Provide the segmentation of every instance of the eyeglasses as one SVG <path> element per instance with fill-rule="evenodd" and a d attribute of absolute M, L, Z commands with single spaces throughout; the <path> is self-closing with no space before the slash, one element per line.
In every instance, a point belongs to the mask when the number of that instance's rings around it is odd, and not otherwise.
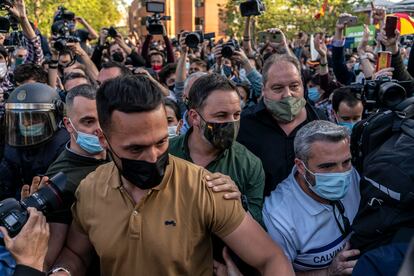
<path fill-rule="evenodd" d="M 343 205 L 341 201 L 338 200 L 331 203 L 331 204 L 333 208 L 334 217 L 337 224 L 343 236 L 346 237 L 352 230 L 351 225 L 349 220 L 345 215 L 345 210 Z M 336 210 L 337 208 L 342 221 L 342 225 L 338 219 L 336 212 Z"/>

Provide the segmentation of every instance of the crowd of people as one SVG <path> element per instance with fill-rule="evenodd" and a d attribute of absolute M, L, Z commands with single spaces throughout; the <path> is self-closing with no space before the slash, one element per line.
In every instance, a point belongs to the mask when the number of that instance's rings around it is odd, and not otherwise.
<path fill-rule="evenodd" d="M 410 190 L 405 197 L 368 178 L 364 170 L 355 164 L 354 139 L 358 123 L 376 113 L 395 108 L 381 96 L 374 104 L 364 95 L 367 82 L 400 83 L 406 99 L 411 100 L 414 74 L 414 53 L 409 42 L 402 43 L 398 29 L 392 36 L 385 31 L 386 9 L 376 8 L 371 12 L 379 30 L 374 34 L 375 45 L 369 43 L 373 35 L 367 25 L 356 49 L 346 48 L 344 31 L 350 14 L 339 14 L 335 30 L 313 34 L 300 33 L 289 40 L 280 28 L 267 29 L 266 34 L 279 36 L 278 40 L 255 41 L 251 32 L 252 17 L 245 17 L 245 29 L 241 41 L 207 39 L 195 45 L 188 45 L 189 31 L 183 30 L 173 39 L 164 34 L 125 37 L 112 28 L 102 28 L 98 33 L 83 19 L 62 8 L 56 12 L 48 39 L 28 20 L 24 0 L 16 0 L 6 9 L 19 25 L 20 32 L 0 34 L 0 111 L 1 133 L 0 193 L 0 229 L 4 242 L 0 249 L 0 275 L 53 275 L 364 275 L 414 275 L 414 248 L 409 243 L 414 234 L 414 217 L 406 216 L 403 223 L 380 228 L 359 226 L 364 219 L 366 180 L 392 198 L 405 199 L 392 221 L 396 221 L 414 206 L 411 172 L 402 172 L 401 179 Z M 391 52 L 390 66 L 377 71 L 377 52 Z M 384 200 L 370 197 L 371 215 L 388 222 L 379 212 Z M 405 108 L 399 126 L 393 125 L 394 132 L 409 119 L 410 110 Z M 314 45 L 319 57 L 312 61 L 310 44 Z M 63 184 L 53 177 L 64 173 Z M 404 150 L 411 157 L 414 149 L 407 146 Z M 390 165 L 382 171 L 395 168 Z"/>

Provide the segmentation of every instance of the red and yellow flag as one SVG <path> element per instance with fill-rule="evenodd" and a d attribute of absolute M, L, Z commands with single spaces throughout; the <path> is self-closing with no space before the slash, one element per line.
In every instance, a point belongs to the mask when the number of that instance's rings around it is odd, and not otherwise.
<path fill-rule="evenodd" d="M 315 19 L 319 19 L 325 15 L 325 12 L 327 8 L 328 4 L 328 0 L 325 0 L 320 10 L 314 17 Z"/>

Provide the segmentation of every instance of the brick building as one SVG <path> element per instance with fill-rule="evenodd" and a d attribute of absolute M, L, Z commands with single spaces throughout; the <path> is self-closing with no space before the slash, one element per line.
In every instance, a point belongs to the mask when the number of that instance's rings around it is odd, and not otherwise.
<path fill-rule="evenodd" d="M 220 20 L 219 13 L 219 5 L 225 4 L 227 0 L 166 0 L 164 1 L 158 0 L 158 2 L 165 2 L 165 15 L 170 16 L 172 21 L 166 21 L 167 32 L 170 37 L 174 37 L 181 30 L 193 31 L 197 30 L 201 30 L 207 33 L 212 32 L 216 32 L 216 37 L 220 37 L 224 36 L 225 24 Z M 146 25 L 145 27 L 146 17 L 150 14 L 146 13 L 145 0 L 134 0 L 131 4 L 129 8 L 128 25 L 130 30 L 136 31 L 139 35 L 143 35 L 147 34 Z"/>

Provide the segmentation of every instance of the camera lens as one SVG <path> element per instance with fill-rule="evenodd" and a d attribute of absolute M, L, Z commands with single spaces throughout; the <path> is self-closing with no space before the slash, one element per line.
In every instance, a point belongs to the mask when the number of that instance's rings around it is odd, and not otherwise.
<path fill-rule="evenodd" d="M 406 90 L 400 85 L 396 83 L 390 81 L 382 84 L 380 86 L 378 93 L 378 98 L 382 106 L 390 108 L 394 107 L 403 101 L 406 97 Z"/>
<path fill-rule="evenodd" d="M 235 49 L 234 46 L 227 44 L 224 46 L 223 47 L 221 53 L 224 58 L 226 58 L 230 59 L 234 53 Z"/>
<path fill-rule="evenodd" d="M 31 207 L 35 208 L 40 211 L 45 211 L 56 210 L 60 208 L 63 204 L 63 193 L 65 188 L 66 182 L 66 177 L 63 173 L 59 173 L 49 180 L 50 184 L 46 186 L 39 190 L 31 196 L 22 201 L 22 205 L 26 207 Z"/>
<path fill-rule="evenodd" d="M 199 34 L 195 33 L 191 33 L 186 36 L 185 41 L 186 45 L 190 48 L 197 48 L 200 42 L 200 39 Z"/>
<path fill-rule="evenodd" d="M 66 48 L 67 41 L 64 39 L 58 39 L 54 44 L 54 48 L 59 52 L 61 52 L 65 50 Z"/>

